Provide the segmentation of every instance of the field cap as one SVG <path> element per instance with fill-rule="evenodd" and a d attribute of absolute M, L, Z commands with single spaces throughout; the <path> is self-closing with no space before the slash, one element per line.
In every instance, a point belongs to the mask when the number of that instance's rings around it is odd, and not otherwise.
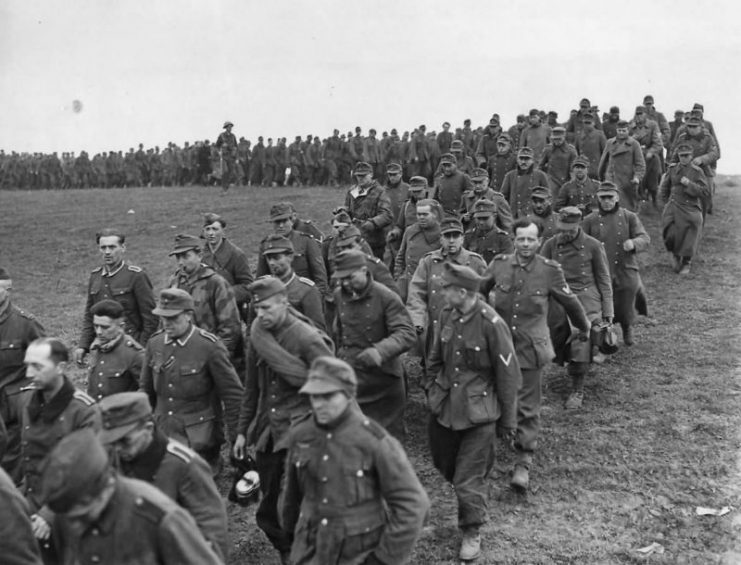
<path fill-rule="evenodd" d="M 10 280 L 11 278 L 7 270 L 2 267 L 0 267 L 0 280 Z"/>
<path fill-rule="evenodd" d="M 557 228 L 565 230 L 570 230 L 579 226 L 582 218 L 582 214 L 578 207 L 572 206 L 567 206 L 560 210 L 556 223 Z"/>
<path fill-rule="evenodd" d="M 109 460 L 105 450 L 92 429 L 88 427 L 77 430 L 62 438 L 51 451 L 42 464 L 40 485 L 42 502 L 56 513 L 66 513 L 77 504 L 95 496 L 102 491 L 109 477 Z"/>
<path fill-rule="evenodd" d="M 488 173 L 485 169 L 481 168 L 476 168 L 472 171 L 471 176 L 471 180 L 476 181 L 484 180 L 488 178 L 489 177 Z"/>
<path fill-rule="evenodd" d="M 455 157 L 454 155 L 450 153 L 445 153 L 447 154 L 443 154 L 440 158 L 440 163 L 443 164 L 447 163 L 451 164 L 455 164 L 457 162 Z"/>
<path fill-rule="evenodd" d="M 274 295 L 282 292 L 286 292 L 286 286 L 279 278 L 267 275 L 259 278 L 249 285 L 248 288 L 252 296 L 254 304 L 260 302 Z"/>
<path fill-rule="evenodd" d="M 168 255 L 171 256 L 186 252 L 192 250 L 200 250 L 203 244 L 202 238 L 187 234 L 177 234 L 175 237 L 173 249 Z"/>
<path fill-rule="evenodd" d="M 561 126 L 557 126 L 552 128 L 552 134 L 555 135 L 560 136 L 565 135 L 565 128 Z"/>
<path fill-rule="evenodd" d="M 177 288 L 168 288 L 161 290 L 158 305 L 151 313 L 160 316 L 174 316 L 183 312 L 194 310 L 194 301 L 190 294 L 185 290 Z"/>
<path fill-rule="evenodd" d="M 477 291 L 479 286 L 480 278 L 478 274 L 472 269 L 466 266 L 454 264 L 455 263 L 445 262 L 442 277 L 444 286 L 456 286 L 471 291 Z"/>
<path fill-rule="evenodd" d="M 440 233 L 441 235 L 449 233 L 458 233 L 463 234 L 463 228 L 461 222 L 457 218 L 451 217 L 446 217 L 441 221 L 440 228 Z"/>
<path fill-rule="evenodd" d="M 402 173 L 402 168 L 400 164 L 398 163 L 390 163 L 387 167 L 386 169 L 388 174 L 398 174 Z"/>
<path fill-rule="evenodd" d="M 357 378 L 354 371 L 350 365 L 344 361 L 330 356 L 321 356 L 314 360 L 309 370 L 306 382 L 299 391 L 302 394 L 327 394 L 340 391 L 345 393 L 349 397 L 354 397 L 357 389 Z"/>
<path fill-rule="evenodd" d="M 588 158 L 582 155 L 581 155 L 576 158 L 572 164 L 572 168 L 576 166 L 582 166 L 586 168 L 588 168 L 590 163 Z"/>
<path fill-rule="evenodd" d="M 341 231 L 338 235 L 336 239 L 337 244 L 342 244 L 350 241 L 351 240 L 355 241 L 362 236 L 361 232 L 357 227 L 353 225 L 349 225 Z"/>
<path fill-rule="evenodd" d="M 353 171 L 353 175 L 364 175 L 373 173 L 373 168 L 369 163 L 365 162 L 360 162 L 356 164 L 356 165 Z"/>
<path fill-rule="evenodd" d="M 552 196 L 550 189 L 540 186 L 536 186 L 531 190 L 530 199 L 540 199 L 547 200 L 551 198 Z"/>
<path fill-rule="evenodd" d="M 409 183 L 411 189 L 425 189 L 429 188 L 428 181 L 425 177 L 419 176 L 412 176 Z"/>
<path fill-rule="evenodd" d="M 142 422 L 151 417 L 152 411 L 147 393 L 138 392 L 126 392 L 114 394 L 103 398 L 99 401 L 102 419 L 102 429 L 99 434 L 100 441 L 106 446 L 117 441 L 139 426 Z"/>
<path fill-rule="evenodd" d="M 230 121 L 225 121 L 223 127 L 224 129 L 230 126 L 232 126 L 232 128 L 234 124 Z"/>
<path fill-rule="evenodd" d="M 520 157 L 528 157 L 533 158 L 534 154 L 532 148 L 528 147 L 523 147 L 518 151 L 517 156 Z"/>
<path fill-rule="evenodd" d="M 600 183 L 600 184 L 597 190 L 597 194 L 608 194 L 606 193 L 618 194 L 618 188 L 614 183 L 607 181 Z"/>
<path fill-rule="evenodd" d="M 286 219 L 290 217 L 294 211 L 293 205 L 288 202 L 279 202 L 271 207 L 270 212 L 270 221 L 276 221 Z"/>
<path fill-rule="evenodd" d="M 483 199 L 476 202 L 475 201 L 473 213 L 474 218 L 481 218 L 493 216 L 497 210 L 496 204 L 492 201 L 487 199 Z"/>
<path fill-rule="evenodd" d="M 367 265 L 366 255 L 362 251 L 356 250 L 344 250 L 337 254 L 335 261 L 335 271 L 333 275 L 334 278 L 344 278 L 349 276 L 361 268 Z"/>
<path fill-rule="evenodd" d="M 676 150 L 677 154 L 679 154 L 694 153 L 692 145 L 688 143 L 684 142 L 677 144 Z"/>
<path fill-rule="evenodd" d="M 464 143 L 460 140 L 455 140 L 451 142 L 450 151 L 453 152 L 463 152 L 464 148 Z"/>
<path fill-rule="evenodd" d="M 290 239 L 278 234 L 272 234 L 264 240 L 262 255 L 289 253 L 294 253 L 294 247 Z"/>

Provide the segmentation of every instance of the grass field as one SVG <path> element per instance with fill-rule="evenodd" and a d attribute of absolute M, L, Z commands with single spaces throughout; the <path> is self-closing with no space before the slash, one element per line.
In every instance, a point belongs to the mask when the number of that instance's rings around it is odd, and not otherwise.
<path fill-rule="evenodd" d="M 649 293 L 651 315 L 637 326 L 635 347 L 622 349 L 588 378 L 584 410 L 573 414 L 562 409 L 569 385 L 563 370 L 555 367 L 548 373 L 541 449 L 531 472 L 532 490 L 527 497 L 516 496 L 507 488 L 512 457 L 502 446 L 490 483 L 491 519 L 484 532 L 484 555 L 478 563 L 537 564 L 657 563 L 741 563 L 741 503 L 739 466 L 741 387 L 740 235 L 741 199 L 739 178 L 719 177 L 715 214 L 709 220 L 701 252 L 690 276 L 681 279 L 671 271 L 669 257 L 662 249 L 658 213 L 650 210 L 642 216 L 653 241 L 649 252 L 643 256 L 643 277 Z M 156 289 L 161 288 L 175 264 L 167 255 L 176 232 L 199 234 L 201 212 L 214 211 L 226 217 L 229 237 L 248 252 L 254 262 L 259 240 L 269 231 L 268 210 L 276 199 L 292 200 L 301 214 L 327 229 L 331 209 L 342 201 L 344 193 L 335 189 L 237 188 L 221 198 L 218 189 L 183 188 L 0 193 L 0 263 L 14 275 L 14 303 L 36 314 L 50 332 L 74 344 L 78 334 L 89 271 L 99 264 L 93 235 L 100 227 L 121 227 L 127 234 L 128 259 L 148 271 Z M 414 389 L 407 415 L 409 435 L 405 446 L 434 504 L 412 561 L 416 563 L 455 563 L 459 541 L 454 494 L 431 467 L 426 446 L 424 409 L 419 391 Z M 254 523 L 254 509 L 229 508 L 233 546 L 231 563 L 277 563 L 276 555 Z M 695 515 L 697 506 L 734 508 L 724 517 Z M 636 551 L 654 543 L 656 550 L 647 554 Z"/>

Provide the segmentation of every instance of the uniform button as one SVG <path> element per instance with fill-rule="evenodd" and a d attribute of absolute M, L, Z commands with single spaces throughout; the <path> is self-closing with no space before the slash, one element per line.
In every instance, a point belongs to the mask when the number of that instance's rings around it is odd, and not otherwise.
<path fill-rule="evenodd" d="M 328 499 L 327 498 L 323 498 L 322 501 L 323 504 L 327 504 L 328 503 Z"/>
<path fill-rule="evenodd" d="M 357 477 L 362 478 L 364 475 L 364 473 L 362 469 L 361 469 L 357 471 L 356 474 Z"/>
<path fill-rule="evenodd" d="M 103 372 L 99 372 L 99 376 L 103 376 Z"/>
<path fill-rule="evenodd" d="M 323 477 L 322 476 L 321 481 L 325 483 L 328 482 L 328 477 Z"/>
<path fill-rule="evenodd" d="M 332 433 L 328 433 L 326 437 L 328 438 L 326 439 L 332 439 Z"/>
<path fill-rule="evenodd" d="M 100 561 L 100 557 L 97 555 L 92 555 L 90 559 L 91 559 L 91 562 L 95 563 L 99 563 Z"/>
<path fill-rule="evenodd" d="M 168 387 L 172 388 L 174 386 L 172 385 L 174 384 L 170 383 L 169 382 Z"/>
<path fill-rule="evenodd" d="M 101 365 L 105 363 L 104 359 L 103 361 L 102 359 L 100 362 Z"/>
<path fill-rule="evenodd" d="M 276 395 L 271 395 L 271 398 L 274 399 L 276 398 Z"/>
<path fill-rule="evenodd" d="M 454 383 L 453 384 L 454 387 L 458 387 L 458 383 L 456 382 Z"/>
<path fill-rule="evenodd" d="M 276 409 L 275 408 L 271 408 L 271 412 L 274 413 L 276 412 Z"/>
<path fill-rule="evenodd" d="M 101 384 L 100 382 L 98 385 L 99 388 L 102 388 L 103 386 L 102 382 Z"/>
<path fill-rule="evenodd" d="M 173 398 L 171 397 L 169 398 L 168 399 L 169 402 L 173 402 Z"/>
<path fill-rule="evenodd" d="M 117 377 L 120 376 L 120 373 L 115 373 L 116 378 Z"/>
<path fill-rule="evenodd" d="M 456 351 L 456 355 L 460 355 L 461 354 L 460 351 Z"/>
<path fill-rule="evenodd" d="M 172 411 L 168 411 L 168 415 L 171 416 L 173 415 L 173 412 Z"/>
<path fill-rule="evenodd" d="M 327 461 L 329 458 L 330 457 L 326 454 L 324 455 L 323 455 L 322 459 L 323 461 Z"/>
<path fill-rule="evenodd" d="M 516 318 L 518 316 L 515 314 L 514 313 L 513 318 Z"/>
<path fill-rule="evenodd" d="M 91 534 L 95 536 L 99 535 L 99 530 L 96 528 L 94 528 L 91 532 Z"/>
<path fill-rule="evenodd" d="M 516 330 L 517 329 L 516 326 L 512 326 L 512 330 Z"/>
<path fill-rule="evenodd" d="M 328 524 L 328 520 L 325 518 L 323 518 L 320 523 L 321 523 L 322 526 L 327 526 Z"/>

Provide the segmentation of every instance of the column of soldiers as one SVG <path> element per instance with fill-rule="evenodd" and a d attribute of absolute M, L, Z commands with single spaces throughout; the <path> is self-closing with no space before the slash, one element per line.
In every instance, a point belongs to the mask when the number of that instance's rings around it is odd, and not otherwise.
<path fill-rule="evenodd" d="M 47 337 L 36 318 L 11 303 L 11 274 L 0 268 L 0 388 L 2 491 L 12 502 L 0 508 L 0 522 L 15 527 L 4 554 L 29 556 L 27 562 L 120 562 L 223 563 L 229 552 L 225 504 L 215 484 L 225 448 L 237 461 L 254 461 L 262 494 L 256 521 L 284 563 L 332 562 L 401 563 L 409 559 L 430 502 L 403 450 L 405 408 L 412 383 L 402 355 L 421 359 L 421 386 L 429 412 L 428 433 L 433 464 L 455 488 L 461 534 L 460 559 L 471 562 L 481 555 L 481 527 L 487 522 L 488 484 L 497 436 L 517 453 L 509 484 L 517 492 L 527 493 L 540 435 L 543 370 L 552 362 L 565 364 L 572 386 L 564 407 L 582 409 L 590 377 L 612 352 L 613 323 L 621 327 L 623 344 L 633 346 L 635 315 L 648 313 L 637 255 L 651 244 L 633 205 L 654 191 L 665 201 L 663 238 L 678 273 L 689 273 L 707 213 L 711 213 L 713 168 L 719 156 L 716 139 L 696 112 L 668 135 L 672 151 L 665 154 L 662 126 L 651 119 L 653 100 L 647 97 L 632 123 L 606 118 L 615 125 L 615 136 L 598 135 L 592 107 L 586 99 L 564 127 L 536 111 L 504 134 L 497 115 L 478 139 L 469 128 L 451 135 L 448 124 L 434 140 L 451 152 L 427 151 L 425 127 L 414 132 L 414 158 L 409 162 L 360 161 L 349 166 L 354 182 L 333 214 L 333 234 L 326 238 L 288 202 L 276 203 L 270 211 L 273 231 L 261 241 L 255 280 L 246 256 L 226 235 L 226 219 L 206 213 L 199 235 L 178 234 L 171 249 L 178 266 L 157 297 L 145 270 L 126 261 L 126 235 L 106 228 L 95 237 L 102 265 L 91 271 L 79 340 L 73 352 L 58 339 Z M 71 362 L 87 368 L 87 390 L 80 390 L 66 374 Z M 351 141 L 356 155 L 369 147 L 358 128 Z M 651 158 L 663 176 L 645 182 Z M 588 155 L 603 146 L 596 170 Z M 344 170 L 338 165 L 330 176 L 338 183 Z M 302 141 L 296 138 L 292 156 L 300 155 Z M 236 145 L 235 164 L 248 147 Z"/>

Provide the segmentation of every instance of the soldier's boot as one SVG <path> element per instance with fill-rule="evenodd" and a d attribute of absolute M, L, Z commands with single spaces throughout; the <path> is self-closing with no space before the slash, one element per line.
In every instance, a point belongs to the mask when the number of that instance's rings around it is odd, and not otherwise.
<path fill-rule="evenodd" d="M 686 275 L 690 274 L 690 268 L 691 263 L 690 258 L 684 257 L 686 258 L 683 258 L 681 266 L 679 270 L 679 274 L 682 275 Z"/>
<path fill-rule="evenodd" d="M 291 565 L 290 552 L 291 551 L 286 551 L 284 552 L 280 552 L 280 559 L 281 565 Z"/>
<path fill-rule="evenodd" d="M 529 469 L 526 465 L 519 463 L 515 465 L 510 482 L 510 486 L 515 490 L 522 493 L 526 492 L 529 486 Z"/>
<path fill-rule="evenodd" d="M 576 410 L 581 408 L 583 403 L 583 390 L 576 390 L 570 394 L 565 404 L 565 408 L 569 410 Z"/>
<path fill-rule="evenodd" d="M 471 526 L 463 529 L 463 536 L 459 554 L 459 558 L 464 561 L 471 561 L 477 559 L 481 553 L 481 538 L 478 526 Z"/>
<path fill-rule="evenodd" d="M 633 333 L 633 329 L 631 325 L 623 323 L 621 324 L 623 335 L 623 341 L 626 346 L 632 346 L 634 343 Z"/>
<path fill-rule="evenodd" d="M 677 255 L 673 255 L 673 269 L 675 273 L 679 273 L 680 270 L 682 266 L 682 259 L 681 257 Z"/>

